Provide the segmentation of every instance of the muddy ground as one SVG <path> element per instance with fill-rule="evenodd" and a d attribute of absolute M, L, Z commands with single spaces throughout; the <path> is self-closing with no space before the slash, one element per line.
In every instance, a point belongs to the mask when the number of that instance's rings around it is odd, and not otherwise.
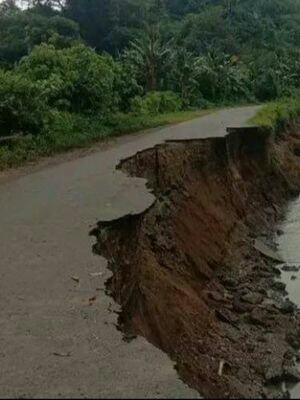
<path fill-rule="evenodd" d="M 123 307 L 119 317 L 119 327 L 129 341 L 139 334 L 167 353 L 176 363 L 176 367 L 181 378 L 205 397 L 246 397 L 282 398 L 289 396 L 282 382 L 293 382 L 299 380 L 300 375 L 295 366 L 300 344 L 300 322 L 298 309 L 286 298 L 284 285 L 278 280 L 280 272 L 271 250 L 279 222 L 284 216 L 288 201 L 298 194 L 300 186 L 300 128 L 294 128 L 274 140 L 272 135 L 259 131 L 244 132 L 234 131 L 224 138 L 168 142 L 137 154 L 121 163 L 119 168 L 131 175 L 146 178 L 156 197 L 155 203 L 141 215 L 129 216 L 114 221 L 99 223 L 93 234 L 98 237 L 94 250 L 108 259 L 113 275 L 107 283 L 107 291 Z"/>

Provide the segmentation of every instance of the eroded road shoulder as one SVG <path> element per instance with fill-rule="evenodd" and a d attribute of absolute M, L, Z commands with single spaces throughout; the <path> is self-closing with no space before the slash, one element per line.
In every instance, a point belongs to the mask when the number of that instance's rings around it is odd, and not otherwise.
<path fill-rule="evenodd" d="M 118 167 L 129 175 L 146 178 L 148 186 L 156 197 L 152 205 L 141 213 L 107 221 L 100 221 L 92 233 L 97 239 L 94 251 L 107 258 L 113 275 L 107 283 L 107 290 L 122 307 L 118 326 L 126 337 L 143 336 L 170 355 L 183 379 L 207 398 L 289 398 L 287 387 L 300 380 L 300 373 L 297 368 L 300 320 L 297 308 L 286 296 L 285 284 L 279 280 L 281 271 L 277 266 L 283 262 L 276 250 L 274 241 L 278 222 L 284 217 L 288 201 L 299 194 L 300 184 L 299 148 L 300 134 L 296 126 L 294 131 L 288 132 L 275 140 L 272 134 L 262 130 L 251 128 L 251 136 L 244 129 L 232 131 L 227 137 L 217 138 L 169 141 L 123 160 Z"/>
<path fill-rule="evenodd" d="M 225 111 L 147 135 L 120 139 L 115 146 L 89 156 L 61 164 L 15 179 L 10 180 L 0 186 L 0 279 L 0 345 L 1 368 L 0 381 L 0 396 L 6 397 L 189 397 L 198 395 L 180 381 L 170 359 L 162 352 L 140 338 L 128 344 L 122 340 L 122 334 L 116 329 L 118 308 L 104 292 L 105 282 L 110 275 L 105 260 L 93 255 L 91 251 L 93 240 L 88 235 L 90 229 L 98 220 L 109 220 L 130 213 L 139 213 L 153 202 L 153 196 L 146 188 L 144 179 L 126 177 L 121 171 L 116 171 L 115 167 L 121 159 L 162 142 L 166 139 L 194 138 L 224 135 L 227 126 L 244 124 L 255 111 L 253 107 Z"/>

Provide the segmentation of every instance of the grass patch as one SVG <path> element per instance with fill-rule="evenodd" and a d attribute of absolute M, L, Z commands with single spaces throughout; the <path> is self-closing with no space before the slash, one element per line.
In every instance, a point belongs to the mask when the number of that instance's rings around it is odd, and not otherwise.
<path fill-rule="evenodd" d="M 53 111 L 49 112 L 46 118 L 44 131 L 40 134 L 21 141 L 2 146 L 0 144 L 0 170 L 19 166 L 29 162 L 35 161 L 44 156 L 48 156 L 78 148 L 88 147 L 94 143 L 125 134 L 134 133 L 143 130 L 171 124 L 175 124 L 203 116 L 213 111 L 211 110 L 190 111 L 179 111 L 170 113 L 154 115 L 142 114 L 144 115 L 124 114 L 118 113 L 106 119 L 95 117 L 89 117 L 70 113 Z"/>
<path fill-rule="evenodd" d="M 293 98 L 285 98 L 276 102 L 269 103 L 261 109 L 258 112 L 250 121 L 250 123 L 255 125 L 260 126 L 275 133 L 285 129 L 289 125 L 295 124 L 297 119 L 298 121 L 300 114 L 300 96 L 297 96 Z"/>
<path fill-rule="evenodd" d="M 115 136 L 124 134 L 129 133 L 137 132 L 140 130 L 148 129 L 172 124 L 176 124 L 203 116 L 212 112 L 214 110 L 210 109 L 211 110 L 182 111 L 153 115 L 146 115 L 117 114 L 108 120 L 105 125 L 111 130 L 111 136 Z"/>

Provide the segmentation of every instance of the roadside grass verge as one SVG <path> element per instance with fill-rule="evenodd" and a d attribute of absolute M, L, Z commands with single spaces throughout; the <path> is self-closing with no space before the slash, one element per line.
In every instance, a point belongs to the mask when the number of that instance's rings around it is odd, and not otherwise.
<path fill-rule="evenodd" d="M 78 114 L 72 114 L 64 112 L 52 111 L 47 114 L 44 131 L 40 134 L 35 136 L 27 137 L 26 139 L 4 145 L 0 145 L 0 170 L 21 166 L 26 163 L 35 161 L 44 156 L 48 156 L 72 150 L 72 149 L 88 147 L 95 143 L 125 134 L 134 133 L 147 129 L 154 128 L 171 124 L 175 124 L 203 116 L 212 112 L 212 108 L 207 110 L 180 111 L 169 113 L 154 115 L 143 114 L 139 115 L 118 113 L 105 119 L 97 117 L 89 117 Z"/>
<path fill-rule="evenodd" d="M 292 125 L 296 123 L 300 116 L 300 95 L 290 98 L 284 98 L 275 102 L 270 103 L 261 108 L 258 112 L 250 121 L 250 123 L 259 126 L 276 134 L 277 133 L 283 130 L 288 126 Z"/>

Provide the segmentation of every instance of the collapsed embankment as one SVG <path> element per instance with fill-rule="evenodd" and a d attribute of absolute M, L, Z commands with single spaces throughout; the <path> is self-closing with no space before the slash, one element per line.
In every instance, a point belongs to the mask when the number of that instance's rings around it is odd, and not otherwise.
<path fill-rule="evenodd" d="M 146 178 L 156 197 L 154 204 L 140 215 L 129 216 L 110 222 L 100 222 L 92 233 L 98 238 L 94 250 L 108 259 L 109 267 L 113 274 L 107 285 L 109 292 L 122 307 L 118 325 L 128 338 L 139 334 L 169 354 L 174 361 L 182 379 L 206 397 L 267 397 L 282 396 L 282 389 L 274 384 L 298 379 L 294 366 L 300 331 L 298 313 L 294 306 L 284 298 L 284 286 L 275 279 L 279 273 L 272 258 L 262 254 L 272 252 L 262 244 L 271 246 L 277 223 L 282 216 L 288 200 L 297 193 L 300 186 L 300 137 L 293 131 L 274 140 L 271 134 L 256 129 L 230 130 L 226 137 L 186 141 L 171 141 L 139 153 L 121 162 L 119 168 L 131 175 Z"/>

